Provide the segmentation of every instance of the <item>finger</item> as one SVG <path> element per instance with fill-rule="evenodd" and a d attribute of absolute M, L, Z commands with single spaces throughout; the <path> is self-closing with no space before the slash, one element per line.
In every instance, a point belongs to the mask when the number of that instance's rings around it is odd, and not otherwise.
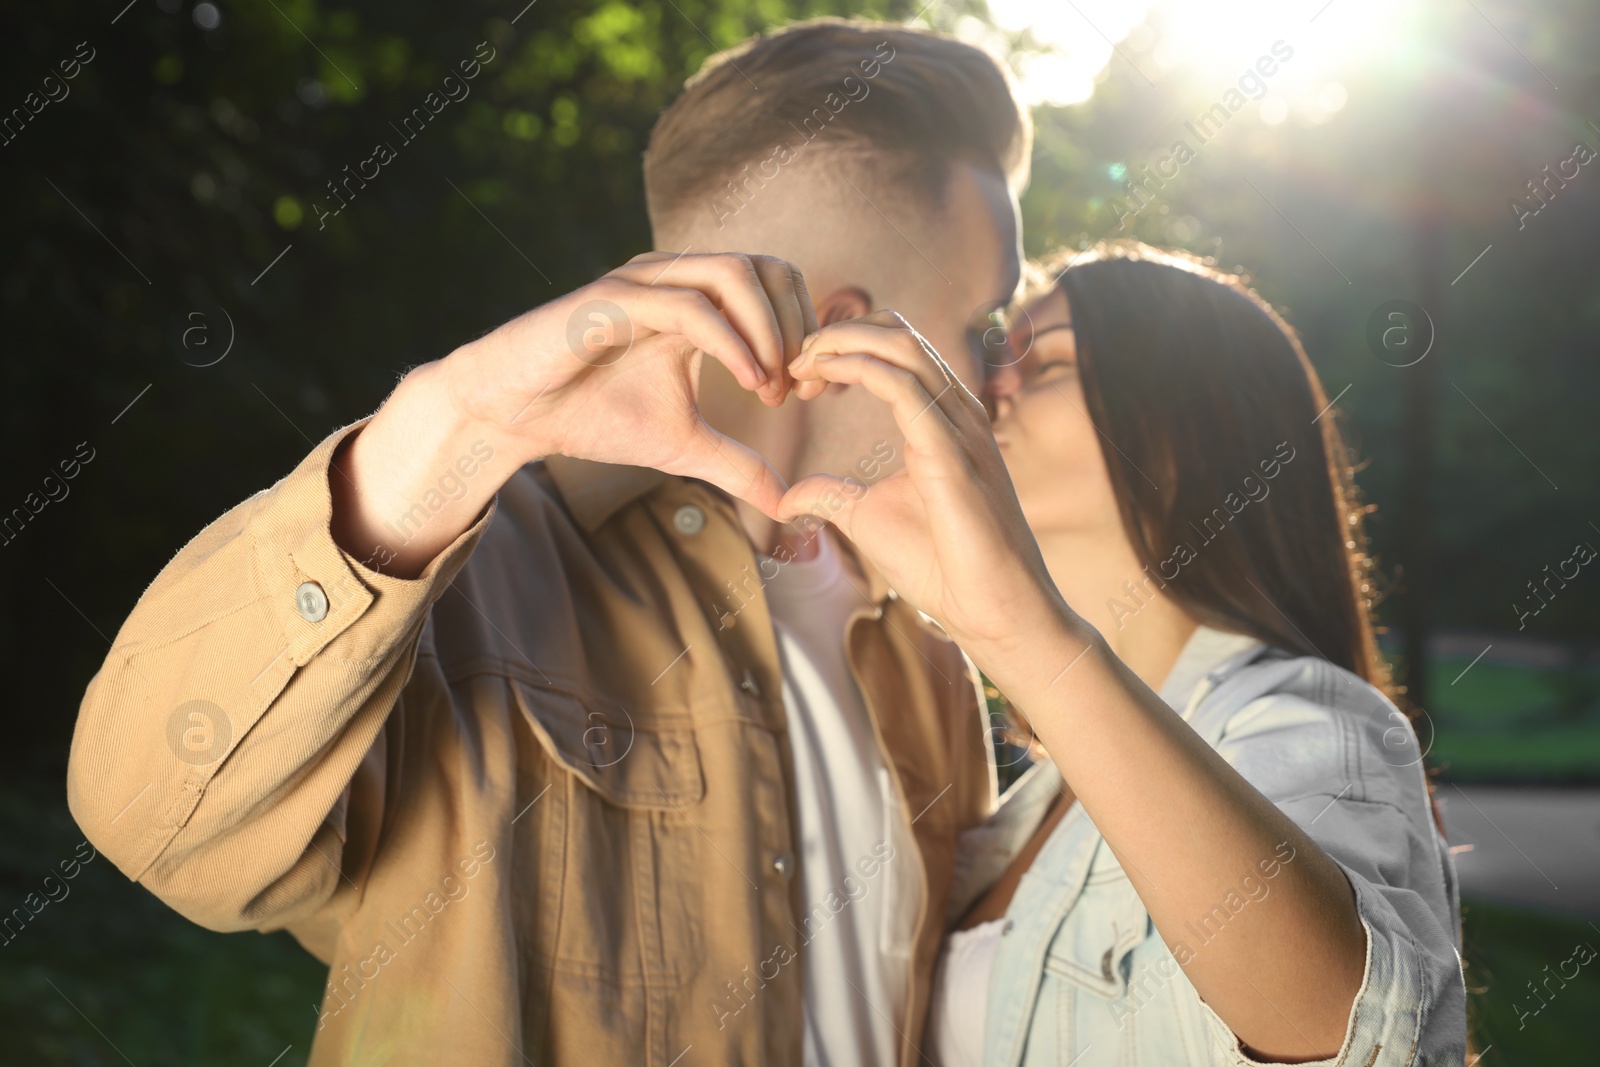
<path fill-rule="evenodd" d="M 658 286 L 634 286 L 618 290 L 618 302 L 634 325 L 665 334 L 679 336 L 726 367 L 743 388 L 756 392 L 769 387 L 770 379 L 743 339 L 706 295 L 697 290 Z"/>
<path fill-rule="evenodd" d="M 751 258 L 766 288 L 775 309 L 779 309 L 779 320 L 783 335 L 785 359 L 790 360 L 798 356 L 804 340 L 818 329 L 817 317 L 803 274 L 799 267 L 781 258 L 756 255 Z"/>
<path fill-rule="evenodd" d="M 891 312 L 879 312 L 865 318 L 836 323 L 824 328 L 807 340 L 801 361 L 794 369 L 796 380 L 803 381 L 816 376 L 814 361 L 820 356 L 867 354 L 913 374 L 930 396 L 939 398 L 940 404 L 954 416 L 967 399 L 964 387 L 926 342 L 897 315 Z"/>
<path fill-rule="evenodd" d="M 815 378 L 809 378 L 805 380 L 796 381 L 792 388 L 793 394 L 803 401 L 809 401 L 823 394 L 828 386 L 828 382 Z"/>
<path fill-rule="evenodd" d="M 780 368 L 785 388 L 792 386 L 787 364 L 798 357 L 807 334 L 815 330 L 815 314 L 799 270 L 784 260 L 774 257 L 756 255 L 751 259 L 778 322 L 781 338 Z"/>
<path fill-rule="evenodd" d="M 771 463 L 753 449 L 701 422 L 693 443 L 685 449 L 679 461 L 671 465 L 667 472 L 702 479 L 751 504 L 768 517 L 776 519 L 780 503 L 788 487 Z"/>
<path fill-rule="evenodd" d="M 855 502 L 865 494 L 865 487 L 859 483 L 831 475 L 819 474 L 803 478 L 788 489 L 780 501 L 776 518 L 787 523 L 805 516 L 811 516 L 834 524 L 847 535 L 851 535 L 851 523 Z"/>
<path fill-rule="evenodd" d="M 814 333 L 820 328 L 812 299 L 809 293 L 809 287 L 797 265 L 792 273 L 797 297 L 802 308 L 804 332 L 807 336 Z"/>
<path fill-rule="evenodd" d="M 778 318 L 763 282 L 749 256 L 735 253 L 680 255 L 659 268 L 655 262 L 633 262 L 614 273 L 638 284 L 656 287 L 690 288 L 699 291 L 718 307 L 762 366 L 768 382 L 758 395 L 770 403 L 781 402 L 787 387 L 782 336 Z"/>
<path fill-rule="evenodd" d="M 959 439 L 961 435 L 942 406 L 941 398 L 960 388 L 959 382 L 947 382 L 931 395 L 914 372 L 867 354 L 824 355 L 813 362 L 811 371 L 819 380 L 848 385 L 860 385 L 876 398 L 887 403 L 908 445 L 930 453 L 960 450 Z"/>
<path fill-rule="evenodd" d="M 807 339 L 803 347 L 802 369 L 806 360 L 819 353 L 829 354 L 866 353 L 914 372 L 932 394 L 941 391 L 944 382 L 953 377 L 928 344 L 896 312 L 877 311 L 860 318 L 841 321 L 823 328 Z"/>

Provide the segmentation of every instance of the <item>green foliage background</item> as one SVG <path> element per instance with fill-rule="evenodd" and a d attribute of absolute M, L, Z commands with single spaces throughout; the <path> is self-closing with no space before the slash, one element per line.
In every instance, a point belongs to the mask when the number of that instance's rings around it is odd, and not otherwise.
<path fill-rule="evenodd" d="M 400 374 L 649 247 L 637 158 L 656 113 L 711 50 L 793 17 L 830 13 L 910 17 L 921 4 L 733 0 L 468 2 L 222 2 L 217 28 L 200 29 L 191 0 L 64 1 L 0 12 L 0 110 L 13 108 L 84 41 L 95 50 L 63 101 L 50 104 L 0 150 L 0 515 L 19 505 L 83 441 L 95 450 L 65 499 L 48 504 L 0 553 L 0 668 L 13 696 L 0 758 L 0 907 L 18 902 L 77 841 L 60 785 L 77 702 L 140 591 L 181 544 L 224 509 L 280 477 L 326 432 L 377 407 Z M 1127 231 L 1244 264 L 1302 334 L 1357 443 L 1393 619 L 1410 603 L 1430 629 L 1515 632 L 1514 597 L 1581 539 L 1600 545 L 1600 435 L 1593 430 L 1600 387 L 1600 168 L 1590 166 L 1520 231 L 1506 203 L 1578 140 L 1600 144 L 1600 9 L 1589 1 L 1438 3 L 1402 60 L 1366 72 L 1333 122 L 1272 130 L 1239 116 Z M 0 1063 L 121 1063 L 90 1019 L 137 1063 L 204 1060 L 303 1063 L 320 969 L 282 935 L 218 937 L 184 923 L 100 860 L 0 958 Z M 1529 624 L 1531 638 L 1573 651 L 1562 672 L 1486 670 L 1449 684 L 1468 657 L 1432 666 L 1440 750 L 1470 777 L 1596 777 L 1595 637 L 1600 633 L 1600 575 L 1586 573 Z M 1034 182 L 1023 203 L 1029 252 L 1115 233 L 1122 175 L 1158 155 L 1175 120 L 1201 112 L 1228 83 L 1186 67 L 1151 85 L 1131 71 L 1149 52 L 1129 42 L 1088 104 L 1040 110 Z M 1439 332 L 1426 372 L 1379 363 L 1362 338 L 1371 309 L 1397 296 L 1425 303 Z M 1514 987 L 1538 969 L 1516 946 L 1566 943 L 1584 930 L 1487 910 L 1474 935 Z M 391 128 L 483 42 L 496 52 L 462 100 L 402 147 Z M 339 216 L 318 222 L 326 182 L 386 139 L 400 152 Z M 227 358 L 209 367 L 174 343 L 194 308 L 225 309 L 235 339 Z M 1431 452 L 1420 484 L 1404 476 L 1419 425 Z M 937 26 L 984 12 L 976 2 L 927 8 Z M 1537 1063 L 1553 1062 L 1562 1026 L 1541 1023 Z M 1455 285 L 1449 280 L 1488 244 L 1493 250 Z M 1486 1064 L 1522 1046 L 1507 1032 Z M 217 352 L 227 335 L 211 314 Z"/>

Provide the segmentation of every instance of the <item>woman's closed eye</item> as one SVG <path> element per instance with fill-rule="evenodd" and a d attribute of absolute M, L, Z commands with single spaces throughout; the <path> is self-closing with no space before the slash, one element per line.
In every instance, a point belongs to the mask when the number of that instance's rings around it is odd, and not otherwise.
<path fill-rule="evenodd" d="M 1074 360 L 1059 358 L 1043 361 L 1039 363 L 1034 375 L 1036 380 L 1047 382 L 1071 376 L 1077 372 L 1077 365 Z"/>

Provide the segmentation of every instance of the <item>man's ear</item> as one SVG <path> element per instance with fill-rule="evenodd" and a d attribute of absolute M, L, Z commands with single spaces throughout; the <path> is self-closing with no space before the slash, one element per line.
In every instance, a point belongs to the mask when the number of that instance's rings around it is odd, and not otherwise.
<path fill-rule="evenodd" d="M 814 303 L 819 326 L 827 326 L 840 321 L 861 317 L 870 313 L 874 309 L 870 293 L 858 287 L 845 287 L 833 291 L 822 300 Z"/>

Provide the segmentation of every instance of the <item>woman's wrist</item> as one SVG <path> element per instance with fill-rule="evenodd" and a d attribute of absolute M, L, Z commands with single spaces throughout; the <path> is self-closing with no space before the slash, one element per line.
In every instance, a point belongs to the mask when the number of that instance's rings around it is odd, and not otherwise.
<path fill-rule="evenodd" d="M 1108 653 L 1101 635 L 1056 594 L 1034 611 L 1018 611 L 1015 625 L 1004 634 L 975 642 L 958 641 L 980 669 L 1013 703 L 1023 707 L 1034 697 L 1049 690 L 1087 659 Z"/>

